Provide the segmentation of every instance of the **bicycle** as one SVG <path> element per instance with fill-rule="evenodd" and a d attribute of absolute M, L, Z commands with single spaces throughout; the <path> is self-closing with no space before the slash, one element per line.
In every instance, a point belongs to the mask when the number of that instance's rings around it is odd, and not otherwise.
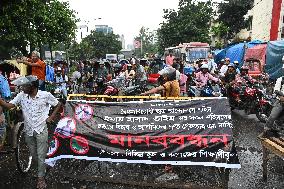
<path fill-rule="evenodd" d="M 16 164 L 18 169 L 20 173 L 26 173 L 30 170 L 32 161 L 32 157 L 30 154 L 29 149 L 24 140 L 24 134 L 23 130 L 24 128 L 24 124 L 22 114 L 20 109 L 18 108 L 14 108 L 14 109 L 7 111 L 3 112 L 5 113 L 6 125 L 4 130 L 3 128 L 3 149 L 8 149 L 4 151 L 0 147 L 0 154 L 7 154 L 14 153 L 14 154 L 16 158 Z"/>

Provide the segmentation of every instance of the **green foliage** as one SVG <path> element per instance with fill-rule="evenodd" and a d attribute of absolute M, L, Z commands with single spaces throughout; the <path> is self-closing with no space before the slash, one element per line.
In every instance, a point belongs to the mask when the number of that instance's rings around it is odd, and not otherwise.
<path fill-rule="evenodd" d="M 223 24 L 229 28 L 228 33 L 228 37 L 227 39 L 233 38 L 240 30 L 246 28 L 248 23 L 245 19 L 244 17 L 252 7 L 254 1 L 250 0 L 228 0 L 229 3 L 226 3 L 220 4 L 218 14 L 219 12 L 219 16 L 218 21 L 223 23 Z"/>
<path fill-rule="evenodd" d="M 71 41 L 75 36 L 76 22 L 78 21 L 75 16 L 75 12 L 69 8 L 69 4 L 65 2 L 60 2 L 57 0 L 50 1 L 38 0 L 0 0 L 0 49 L 7 44 L 8 49 L 14 47 L 21 50 L 24 53 L 26 53 L 24 49 L 28 42 L 32 44 L 33 47 L 41 47 L 42 44 L 54 45 L 61 42 L 67 45 L 70 45 Z M 8 50 L 4 53 L 10 52 Z"/>
<path fill-rule="evenodd" d="M 164 14 L 163 18 L 167 20 L 160 24 L 161 26 L 158 32 L 158 39 L 160 51 L 163 51 L 165 47 L 175 46 L 181 43 L 188 42 L 198 41 L 203 42 L 210 42 L 209 32 L 211 17 L 213 15 L 213 11 L 212 6 L 210 1 L 206 2 L 202 2 L 195 0 L 179 0 L 179 8 L 177 11 L 172 9 L 168 9 L 164 10 Z"/>
<path fill-rule="evenodd" d="M 211 32 L 217 37 L 222 38 L 226 36 L 229 30 L 229 28 L 222 22 L 221 21 L 218 25 L 214 26 L 211 27 Z"/>
<path fill-rule="evenodd" d="M 119 54 L 120 50 L 122 49 L 122 45 L 120 41 L 118 40 L 119 36 L 112 33 L 105 34 L 101 32 L 92 31 L 92 33 L 83 39 L 80 44 L 79 44 L 75 42 L 70 46 L 69 51 L 70 57 L 77 60 L 99 58 L 104 58 L 106 54 Z"/>

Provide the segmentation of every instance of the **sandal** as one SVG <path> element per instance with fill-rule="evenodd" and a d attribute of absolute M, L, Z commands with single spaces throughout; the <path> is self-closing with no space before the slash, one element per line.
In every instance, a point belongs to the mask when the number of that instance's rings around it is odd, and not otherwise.
<path fill-rule="evenodd" d="M 37 189 L 44 189 L 48 186 L 47 185 L 44 178 L 43 177 L 39 177 L 38 180 L 37 185 Z"/>

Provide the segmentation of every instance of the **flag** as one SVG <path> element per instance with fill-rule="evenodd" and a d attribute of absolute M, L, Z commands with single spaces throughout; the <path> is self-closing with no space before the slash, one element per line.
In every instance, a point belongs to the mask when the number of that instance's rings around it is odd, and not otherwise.
<path fill-rule="evenodd" d="M 134 48 L 136 49 L 141 47 L 141 42 L 137 40 L 135 40 L 134 43 Z"/>

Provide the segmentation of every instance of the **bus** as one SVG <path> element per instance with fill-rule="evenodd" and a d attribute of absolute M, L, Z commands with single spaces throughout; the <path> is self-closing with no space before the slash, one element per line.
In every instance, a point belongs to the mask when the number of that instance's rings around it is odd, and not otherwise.
<path fill-rule="evenodd" d="M 209 53 L 210 53 L 210 45 L 207 43 L 195 42 L 191 42 L 189 43 L 185 43 L 177 45 L 179 46 L 174 47 L 170 47 L 165 49 L 165 56 L 171 52 L 176 57 L 186 61 L 187 62 L 192 63 L 199 59 L 205 59 L 207 58 Z"/>

